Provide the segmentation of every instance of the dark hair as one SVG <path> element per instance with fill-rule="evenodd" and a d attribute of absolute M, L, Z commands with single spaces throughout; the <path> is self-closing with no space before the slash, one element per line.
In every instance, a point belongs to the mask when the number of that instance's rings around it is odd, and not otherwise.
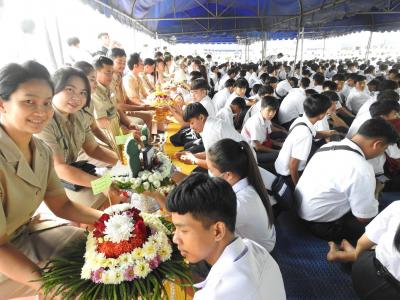
<path fill-rule="evenodd" d="M 385 144 L 393 144 L 397 142 L 399 138 L 398 134 L 396 130 L 392 124 L 381 118 L 373 118 L 364 122 L 359 129 L 357 133 L 358 134 L 364 137 L 372 139 L 375 138 L 382 138 Z"/>
<path fill-rule="evenodd" d="M 400 96 L 399 95 L 396 91 L 389 89 L 388 90 L 384 90 L 380 92 L 379 93 L 377 96 L 377 101 L 380 102 L 386 101 L 389 100 L 393 100 L 398 101 L 400 100 Z"/>
<path fill-rule="evenodd" d="M 227 80 L 226 81 L 224 85 L 226 88 L 231 87 L 233 87 L 235 83 L 235 80 L 231 78 L 230 78 Z"/>
<path fill-rule="evenodd" d="M 110 35 L 106 32 L 102 32 L 100 33 L 99 33 L 97 38 L 99 39 L 103 37 L 103 36 L 107 36 Z"/>
<path fill-rule="evenodd" d="M 191 81 L 193 81 L 197 79 L 202 79 L 200 78 L 205 79 L 202 77 L 202 73 L 199 71 L 193 71 L 189 74 L 191 78 Z"/>
<path fill-rule="evenodd" d="M 261 108 L 264 108 L 269 107 L 273 110 L 275 111 L 278 110 L 280 103 L 278 99 L 273 96 L 266 96 L 261 99 Z"/>
<path fill-rule="evenodd" d="M 199 66 L 203 64 L 202 63 L 201 60 L 196 58 L 197 59 L 195 59 L 191 62 Z"/>
<path fill-rule="evenodd" d="M 208 80 L 207 69 L 204 65 L 200 65 L 199 68 L 199 70 L 202 75 L 202 76 L 206 81 L 208 84 Z"/>
<path fill-rule="evenodd" d="M 144 61 L 144 65 L 155 65 L 155 61 L 154 60 L 150 58 L 146 58 Z"/>
<path fill-rule="evenodd" d="M 336 91 L 337 87 L 337 84 L 333 81 L 327 80 L 326 82 L 325 80 L 322 86 L 324 90 L 327 88 L 331 91 Z"/>
<path fill-rule="evenodd" d="M 361 82 L 366 80 L 366 77 L 362 75 L 356 75 L 353 80 L 354 80 L 355 84 L 357 82 Z"/>
<path fill-rule="evenodd" d="M 323 95 L 329 98 L 331 102 L 335 102 L 339 101 L 339 97 L 337 93 L 335 91 L 329 90 L 327 91 L 325 91 L 320 94 Z"/>
<path fill-rule="evenodd" d="M 400 112 L 400 105 L 398 101 L 392 100 L 389 100 L 385 101 L 379 101 L 374 103 L 370 106 L 369 111 L 372 117 L 373 118 L 374 118 L 387 115 L 393 111 Z"/>
<path fill-rule="evenodd" d="M 156 51 L 154 55 L 155 58 L 159 58 L 163 56 L 163 53 L 160 51 Z"/>
<path fill-rule="evenodd" d="M 205 79 L 201 78 L 197 78 L 191 82 L 191 90 L 208 90 L 209 87 L 207 81 Z"/>
<path fill-rule="evenodd" d="M 377 91 L 379 87 L 381 82 L 380 81 L 376 79 L 374 79 L 370 80 L 367 84 L 369 86 L 375 86 Z"/>
<path fill-rule="evenodd" d="M 125 50 L 120 48 L 112 48 L 111 51 L 110 56 L 113 60 L 114 59 L 118 57 L 125 57 L 127 56 Z"/>
<path fill-rule="evenodd" d="M 91 99 L 91 90 L 90 83 L 85 73 L 80 70 L 76 68 L 70 67 L 64 67 L 66 68 L 61 68 L 56 71 L 52 76 L 52 80 L 54 84 L 54 90 L 56 95 L 64 90 L 67 83 L 70 78 L 75 76 L 78 77 L 83 80 L 87 94 L 85 107 L 89 106 Z"/>
<path fill-rule="evenodd" d="M 247 70 L 245 69 L 241 69 L 239 73 L 239 77 L 245 77 L 247 72 Z"/>
<path fill-rule="evenodd" d="M 306 96 L 308 96 L 318 94 L 318 92 L 314 89 L 308 88 L 310 89 L 306 89 L 305 92 Z"/>
<path fill-rule="evenodd" d="M 304 102 L 303 107 L 304 105 L 304 111 L 307 117 L 312 118 L 324 113 L 329 109 L 331 105 L 331 101 L 328 97 L 321 94 L 315 94 L 307 97 Z"/>
<path fill-rule="evenodd" d="M 324 83 L 325 79 L 324 75 L 318 72 L 314 74 L 313 79 L 315 81 L 316 85 L 322 85 Z"/>
<path fill-rule="evenodd" d="M 269 77 L 269 74 L 267 73 L 263 73 L 260 75 L 260 79 L 264 84 Z"/>
<path fill-rule="evenodd" d="M 393 243 L 394 248 L 398 250 L 400 253 L 400 223 L 399 225 L 395 234 L 395 235 Z"/>
<path fill-rule="evenodd" d="M 165 64 L 166 63 L 170 61 L 172 61 L 172 56 L 170 55 L 165 55 L 164 60 Z"/>
<path fill-rule="evenodd" d="M 104 65 L 113 66 L 114 63 L 113 63 L 112 59 L 109 58 L 105 56 L 99 56 L 99 57 L 95 59 L 94 64 L 94 68 L 97 70 L 103 69 Z"/>
<path fill-rule="evenodd" d="M 266 95 L 266 94 L 270 95 L 274 93 L 274 90 L 270 85 L 266 86 L 264 85 L 260 87 L 258 91 L 258 95 L 261 96 Z"/>
<path fill-rule="evenodd" d="M 303 87 L 305 89 L 309 87 L 310 83 L 310 79 L 306 77 L 302 77 L 304 78 L 301 78 L 300 83 L 301 87 Z"/>
<path fill-rule="evenodd" d="M 186 178 L 168 195 L 166 203 L 167 210 L 173 213 L 184 214 L 190 213 L 194 218 L 202 223 L 203 227 L 207 229 L 213 224 L 217 222 L 223 222 L 233 234 L 235 229 L 237 210 L 237 202 L 235 193 L 229 183 L 220 178 L 211 178 L 203 173 L 193 173 Z"/>
<path fill-rule="evenodd" d="M 54 87 L 49 74 L 48 70 L 42 65 L 34 61 L 28 61 L 21 65 L 14 63 L 8 64 L 0 69 L 0 97 L 4 101 L 8 101 L 11 95 L 18 89 L 19 85 L 31 80 L 37 79 L 46 81 L 54 94 Z"/>
<path fill-rule="evenodd" d="M 258 84 L 254 84 L 252 90 L 253 94 L 257 94 L 259 90 L 262 85 L 257 83 Z"/>
<path fill-rule="evenodd" d="M 240 97 L 237 97 L 232 100 L 231 105 L 235 105 L 240 107 L 242 111 L 243 110 L 246 108 L 246 102 L 244 98 Z"/>
<path fill-rule="evenodd" d="M 293 86 L 295 89 L 298 85 L 298 78 L 294 77 L 290 77 L 288 80 L 292 82 L 293 82 Z"/>
<path fill-rule="evenodd" d="M 232 69 L 228 69 L 227 74 L 229 76 L 235 74 L 237 74 L 237 70 L 234 68 L 230 68 Z"/>
<path fill-rule="evenodd" d="M 382 91 L 390 89 L 391 90 L 396 90 L 398 87 L 398 83 L 396 81 L 390 80 L 386 80 L 386 79 L 382 81 L 381 82 L 379 86 L 379 90 Z"/>
<path fill-rule="evenodd" d="M 247 178 L 249 182 L 257 192 L 266 210 L 269 221 L 269 226 L 272 226 L 273 222 L 273 213 L 266 189 L 264 184 L 256 161 L 249 145 L 245 141 L 237 142 L 231 139 L 222 139 L 211 146 L 207 153 L 208 159 L 214 164 L 221 173 L 226 172 L 232 172 L 238 175 L 242 179 Z"/>
<path fill-rule="evenodd" d="M 270 76 L 270 77 L 266 79 L 265 83 L 266 85 L 270 85 L 278 82 L 278 79 L 276 77 L 272 76 Z"/>
<path fill-rule="evenodd" d="M 139 65 L 140 61 L 140 54 L 138 53 L 134 53 L 132 54 L 131 54 L 129 58 L 127 63 L 129 70 L 133 70 L 134 65 Z"/>
<path fill-rule="evenodd" d="M 246 88 L 247 90 L 248 84 L 248 83 L 246 79 L 244 78 L 238 78 L 235 82 L 234 87 L 237 88 Z"/>
<path fill-rule="evenodd" d="M 346 79 L 344 74 L 340 73 L 337 73 L 339 74 L 336 74 L 332 77 L 332 81 L 345 81 L 345 79 Z"/>
<path fill-rule="evenodd" d="M 73 67 L 78 69 L 81 70 L 87 77 L 91 72 L 95 71 L 94 66 L 89 63 L 85 61 L 79 61 L 74 63 Z"/>
<path fill-rule="evenodd" d="M 201 103 L 197 102 L 187 105 L 183 112 L 183 119 L 185 122 L 189 122 L 191 118 L 197 118 L 201 115 L 203 115 L 207 118 L 208 117 L 208 113 L 206 109 Z"/>
<path fill-rule="evenodd" d="M 72 38 L 68 38 L 67 41 L 68 46 L 74 46 L 80 44 L 80 41 L 78 37 L 70 37 Z"/>

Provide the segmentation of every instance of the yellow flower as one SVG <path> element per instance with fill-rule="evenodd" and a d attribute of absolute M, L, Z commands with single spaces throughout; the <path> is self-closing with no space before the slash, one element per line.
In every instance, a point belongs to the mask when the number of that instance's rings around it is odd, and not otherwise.
<path fill-rule="evenodd" d="M 157 252 L 157 250 L 155 244 L 150 242 L 147 242 L 143 247 L 143 252 L 144 256 L 147 260 L 151 260 L 152 259 L 156 256 Z"/>
<path fill-rule="evenodd" d="M 170 245 L 165 245 L 160 249 L 159 249 L 158 253 L 160 257 L 162 262 L 164 262 L 170 259 L 172 253 L 172 249 Z"/>

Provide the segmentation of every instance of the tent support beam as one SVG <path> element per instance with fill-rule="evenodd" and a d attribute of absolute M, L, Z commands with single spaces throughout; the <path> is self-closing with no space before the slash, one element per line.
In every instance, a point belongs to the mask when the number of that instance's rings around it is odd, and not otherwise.
<path fill-rule="evenodd" d="M 368 60 L 370 49 L 372 40 L 373 32 L 374 31 L 370 31 L 370 34 L 366 50 L 365 59 L 366 60 Z"/>
<path fill-rule="evenodd" d="M 165 18 L 141 18 L 135 19 L 136 21 L 143 22 L 165 21 L 183 21 L 204 20 L 228 20 L 232 19 L 236 20 L 243 19 L 265 19 L 269 18 L 286 17 L 293 17 L 293 15 L 276 15 L 272 16 L 221 16 L 211 17 L 207 16 L 195 17 L 188 18 L 188 17 L 175 18 L 171 17 Z M 297 16 L 294 17 L 297 18 Z"/>
<path fill-rule="evenodd" d="M 212 12 L 199 1 L 197 0 L 194 1 L 200 6 L 210 15 L 214 17 L 216 17 L 216 15 Z"/>
<path fill-rule="evenodd" d="M 297 38 L 296 43 L 295 55 L 294 60 L 294 70 L 297 60 L 298 48 L 300 35 L 300 31 L 303 24 L 303 7 L 302 0 L 298 0 L 299 10 L 298 28 Z M 304 34 L 304 26 L 303 28 L 303 36 Z"/>

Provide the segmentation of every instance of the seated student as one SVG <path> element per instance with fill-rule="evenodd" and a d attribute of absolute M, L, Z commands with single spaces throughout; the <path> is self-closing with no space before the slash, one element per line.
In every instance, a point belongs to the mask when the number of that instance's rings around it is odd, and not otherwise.
<path fill-rule="evenodd" d="M 242 129 L 241 134 L 250 141 L 252 146 L 256 150 L 258 164 L 269 171 L 274 171 L 273 165 L 277 157 L 282 144 L 273 140 L 271 137 L 272 130 L 271 125 L 272 125 L 271 121 L 275 115 L 279 105 L 279 100 L 273 96 L 262 97 L 261 104 L 261 111 L 248 119 Z"/>
<path fill-rule="evenodd" d="M 381 81 L 377 79 L 370 80 L 372 81 L 367 82 L 367 87 L 366 91 L 369 96 L 371 97 L 375 97 L 378 92 Z"/>
<path fill-rule="evenodd" d="M 351 89 L 355 87 L 355 80 L 357 79 L 358 73 L 350 73 L 345 75 L 345 79 L 346 81 L 344 83 L 342 91 L 341 89 L 341 93 L 343 96 L 345 101 L 347 101 L 347 99 L 351 90 Z M 361 74 L 360 76 L 362 76 Z"/>
<path fill-rule="evenodd" d="M 283 100 L 280 106 L 278 116 L 279 122 L 284 128 L 289 129 L 294 120 L 304 113 L 303 104 L 304 100 L 306 99 L 306 95 L 305 90 L 310 86 L 310 79 L 303 77 L 300 81 L 300 88 L 293 88 Z"/>
<path fill-rule="evenodd" d="M 243 98 L 237 97 L 232 101 L 231 105 L 231 109 L 234 115 L 233 121 L 235 129 L 240 132 L 242 128 L 244 123 L 244 119 L 248 112 L 249 108 L 246 104 L 246 102 Z"/>
<path fill-rule="evenodd" d="M 303 104 L 305 115 L 296 119 L 291 126 L 289 133 L 275 162 L 275 168 L 277 173 L 285 177 L 287 183 L 293 188 L 296 186 L 300 176 L 300 172 L 303 171 L 309 158 L 311 151 L 313 138 L 317 135 L 314 124 L 318 121 L 324 118 L 331 104 L 329 98 L 319 94 L 308 96 Z"/>
<path fill-rule="evenodd" d="M 313 75 L 313 83 L 312 87 L 317 93 L 321 93 L 323 90 L 323 84 L 325 80 L 325 78 L 323 74 L 318 72 Z"/>
<path fill-rule="evenodd" d="M 378 213 L 378 201 L 374 198 L 375 186 L 375 176 L 372 168 L 367 160 L 381 155 L 389 145 L 398 141 L 398 135 L 393 126 L 382 118 L 367 120 L 360 128 L 358 132 L 351 140 L 345 139 L 340 142 L 331 142 L 324 146 L 312 157 L 299 181 L 295 191 L 295 195 L 298 202 L 298 213 L 312 233 L 323 239 L 337 241 L 345 238 L 354 243 L 363 234 L 366 223 Z"/>
<path fill-rule="evenodd" d="M 181 253 L 189 263 L 197 263 L 201 261 L 205 261 L 212 266 L 205 281 L 195 285 L 199 290 L 195 293 L 194 300 L 214 300 L 225 299 L 236 300 L 249 299 L 256 300 L 267 299 L 282 300 L 286 298 L 282 277 L 278 266 L 266 249 L 252 241 L 234 235 L 235 229 L 237 209 L 237 203 L 236 196 L 230 185 L 224 180 L 220 178 L 210 178 L 205 174 L 195 173 L 186 178 L 168 195 L 167 208 L 172 214 L 172 221 L 176 227 L 173 239 Z"/>
<path fill-rule="evenodd" d="M 361 75 L 357 75 L 354 79 L 354 87 L 351 89 L 349 94 L 346 100 L 346 105 L 349 110 L 354 114 L 356 115 L 361 107 L 370 97 L 365 91 L 365 77 Z"/>
<path fill-rule="evenodd" d="M 256 242 L 265 248 L 268 252 L 272 251 L 275 245 L 276 237 L 275 229 L 273 223 L 273 214 L 271 205 L 259 168 L 251 150 L 248 144 L 244 142 L 239 143 L 229 139 L 222 139 L 213 145 L 207 153 L 207 164 L 210 176 L 224 179 L 232 186 L 237 198 L 237 216 L 235 233 L 241 237 L 250 239 Z"/>
<path fill-rule="evenodd" d="M 277 85 L 275 91 L 276 95 L 281 99 L 285 97 L 289 92 L 291 89 L 297 87 L 298 81 L 298 79 L 294 77 L 293 77 L 280 81 Z"/>
<path fill-rule="evenodd" d="M 88 106 L 90 102 L 90 84 L 85 74 L 74 68 L 69 67 L 57 70 L 52 78 L 55 93 L 52 102 L 55 113 L 50 121 L 42 131 L 35 135 L 49 146 L 53 153 L 54 167 L 59 178 L 74 185 L 79 185 L 84 188 L 78 191 L 66 188 L 66 194 L 71 200 L 93 208 L 100 208 L 107 200 L 108 190 L 105 194 L 93 195 L 91 188 L 91 181 L 99 178 L 94 175 L 86 172 L 74 165 L 77 160 L 80 151 L 83 149 L 89 157 L 100 160 L 110 165 L 114 165 L 118 160 L 115 153 L 97 143 L 91 131 L 88 123 L 82 118 L 79 112 L 84 106 Z M 112 187 L 110 192 L 119 204 L 119 191 Z"/>
<path fill-rule="evenodd" d="M 154 60 L 150 58 L 146 58 L 144 61 L 143 73 L 140 75 L 143 83 L 143 86 L 147 94 L 151 94 L 151 93 L 155 92 L 155 79 L 153 75 L 155 68 L 155 62 Z"/>
<path fill-rule="evenodd" d="M 395 81 L 387 80 L 383 80 L 380 84 L 379 89 L 379 93 L 369 99 L 362 105 L 357 114 L 357 116 L 361 115 L 365 113 L 368 113 L 369 109 L 369 108 L 372 104 L 373 103 L 377 101 L 382 97 L 386 97 L 385 94 L 389 94 L 393 95 L 396 94 L 398 99 L 398 92 L 396 92 L 398 85 Z"/>
<path fill-rule="evenodd" d="M 346 101 L 346 97 L 344 96 L 342 92 L 344 88 L 345 80 L 345 75 L 340 73 L 337 73 L 339 74 L 335 74 L 332 78 L 332 80 L 336 85 L 336 90 L 334 90 L 338 93 L 339 97 L 339 103 L 341 107 L 338 107 L 338 111 L 337 112 L 339 117 L 341 117 L 349 127 L 354 119 L 354 115 L 344 106 Z"/>
<path fill-rule="evenodd" d="M 75 240 L 84 236 L 83 230 L 70 226 L 54 226 L 54 222 L 48 222 L 32 217 L 38 206 L 44 201 L 52 212 L 59 217 L 76 223 L 92 224 L 103 214 L 99 211 L 70 201 L 65 194 L 64 190 L 54 170 L 51 151 L 43 142 L 33 136 L 41 131 L 51 119 L 53 115 L 53 109 L 51 103 L 54 88 L 48 72 L 45 67 L 34 61 L 30 61 L 21 65 L 17 64 L 9 64 L 0 69 L 0 111 L 1 115 L 0 138 L 0 254 L 0 299 L 8 299 L 38 295 L 44 298 L 44 293 L 41 278 L 41 269 L 51 258 L 62 257 L 64 249 L 72 244 Z"/>
<path fill-rule="evenodd" d="M 234 86 L 235 80 L 230 78 L 225 83 L 225 88 L 217 92 L 214 96 L 212 100 L 216 107 L 216 112 L 217 112 L 224 107 L 226 102 L 234 90 Z"/>
<path fill-rule="evenodd" d="M 352 278 L 353 286 L 357 294 L 361 299 L 378 300 L 393 300 L 400 299 L 400 238 L 400 201 L 395 201 L 375 217 L 365 228 L 365 232 L 358 241 L 355 249 L 348 241 L 343 240 L 338 251 L 334 242 L 329 242 L 330 250 L 327 255 L 328 261 L 354 262 L 352 268 Z"/>
<path fill-rule="evenodd" d="M 348 127 L 348 126 L 344 120 L 340 118 L 337 114 L 338 110 L 338 107 L 341 107 L 339 99 L 339 96 L 335 91 L 329 90 L 322 92 L 322 95 L 327 96 L 331 101 L 332 105 L 330 109 L 327 114 L 328 123 L 330 127 L 324 127 L 327 128 L 332 128 L 342 133 L 347 133 Z"/>
<path fill-rule="evenodd" d="M 246 109 L 246 103 L 244 99 L 239 97 L 238 97 L 234 99 L 229 107 L 224 107 L 220 109 L 216 116 L 216 118 L 222 119 L 223 120 L 227 123 L 229 124 L 236 129 L 236 126 L 240 124 L 239 123 L 240 116 L 244 116 L 247 110 Z"/>
<path fill-rule="evenodd" d="M 201 134 L 205 151 L 200 153 L 192 154 L 184 151 L 175 153 L 175 157 L 188 164 L 195 164 L 205 169 L 207 168 L 206 160 L 206 153 L 211 146 L 221 139 L 228 138 L 232 139 L 238 142 L 243 141 L 247 142 L 245 138 L 226 122 L 217 118 L 209 117 L 208 112 L 201 103 L 192 103 L 186 107 L 183 113 L 183 120 L 190 124 L 190 128 L 196 132 Z"/>
<path fill-rule="evenodd" d="M 274 90 L 271 86 L 267 86 L 263 85 L 258 90 L 257 94 L 253 99 L 255 100 L 255 104 L 252 104 L 252 105 L 248 110 L 244 118 L 244 123 L 252 116 L 257 113 L 261 111 L 261 99 L 266 96 L 274 96 Z"/>
<path fill-rule="evenodd" d="M 247 90 L 248 84 L 247 80 L 243 78 L 240 78 L 236 80 L 234 86 L 234 90 L 233 92 L 228 99 L 225 104 L 225 107 L 227 107 L 231 104 L 232 100 L 236 98 L 237 97 L 245 98 L 245 95 Z"/>

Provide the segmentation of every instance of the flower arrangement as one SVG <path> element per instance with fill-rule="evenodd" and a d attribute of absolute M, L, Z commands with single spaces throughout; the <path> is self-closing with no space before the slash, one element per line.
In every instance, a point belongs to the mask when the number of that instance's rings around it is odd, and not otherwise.
<path fill-rule="evenodd" d="M 95 229 L 88 233 L 86 242 L 72 248 L 66 259 L 54 259 L 44 268 L 43 279 L 43 287 L 46 292 L 50 292 L 60 295 L 65 299 L 75 299 L 78 295 L 80 299 L 135 299 L 139 296 L 143 299 L 163 299 L 168 298 L 163 281 L 166 280 L 190 283 L 188 268 L 183 259 L 171 242 L 171 228 L 172 224 L 158 216 L 144 213 L 139 211 L 130 204 L 119 204 L 107 208 L 102 216 L 94 225 Z"/>
<path fill-rule="evenodd" d="M 121 189 L 126 190 L 130 190 L 140 194 L 146 191 L 155 191 L 159 192 L 164 195 L 166 195 L 173 189 L 174 185 L 170 178 L 172 171 L 173 166 L 171 161 L 168 156 L 161 152 L 157 152 L 154 158 L 155 161 L 154 165 L 156 166 L 151 170 L 144 170 L 139 172 L 136 178 L 131 177 L 128 175 L 115 176 L 113 177 L 117 185 Z"/>

